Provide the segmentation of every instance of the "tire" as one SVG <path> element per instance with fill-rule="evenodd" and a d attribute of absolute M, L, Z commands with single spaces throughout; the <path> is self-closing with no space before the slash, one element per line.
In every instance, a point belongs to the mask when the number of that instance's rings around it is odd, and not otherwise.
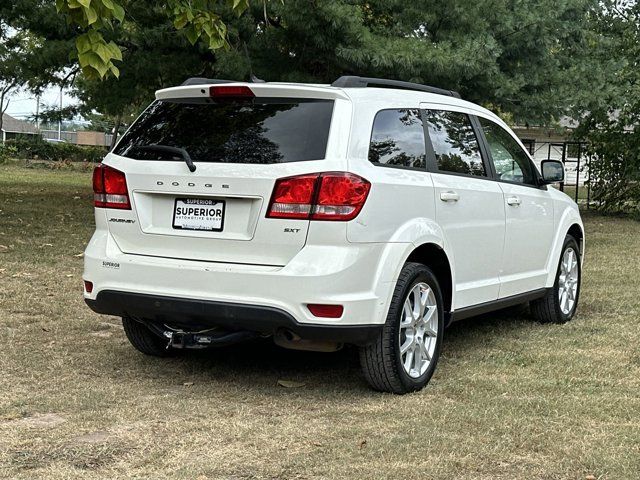
<path fill-rule="evenodd" d="M 123 317 L 122 322 L 125 333 L 130 343 L 140 352 L 147 355 L 159 357 L 166 357 L 172 355 L 172 350 L 166 348 L 167 344 L 167 340 L 152 332 L 148 327 L 141 323 L 128 317 Z"/>
<path fill-rule="evenodd" d="M 371 344 L 360 347 L 360 361 L 366 381 L 376 390 L 398 394 L 403 394 L 422 389 L 430 380 L 435 370 L 440 353 L 444 328 L 444 305 L 441 290 L 435 275 L 428 267 L 418 263 L 406 263 L 403 268 L 397 281 L 384 327 L 377 339 Z M 409 311 L 411 313 L 412 295 L 418 295 L 422 299 L 426 298 L 427 310 L 417 315 L 424 322 L 429 311 L 433 311 L 432 315 L 422 328 L 423 334 L 419 332 L 420 328 L 415 320 L 416 316 L 405 311 L 405 302 L 409 301 Z M 416 364 L 416 351 L 429 353 L 430 360 L 416 368 L 410 366 Z M 401 353 L 401 342 L 405 345 L 411 345 L 405 354 Z M 413 351 L 412 361 L 407 362 L 410 351 Z M 405 361 L 410 365 L 408 372 L 404 365 Z M 431 307 L 436 307 L 434 312 Z"/>
<path fill-rule="evenodd" d="M 573 236 L 567 235 L 564 241 L 555 281 L 553 286 L 544 297 L 530 302 L 531 313 L 540 323 L 555 323 L 560 324 L 565 323 L 571 320 L 575 314 L 577 307 L 579 298 L 581 283 L 581 266 L 578 243 Z M 573 277 L 564 273 L 566 268 L 565 263 L 566 255 L 572 250 L 575 263 L 575 280 L 571 280 L 571 285 L 575 284 L 575 290 L 571 287 L 567 287 L 567 282 L 562 278 Z M 566 297 L 562 296 L 564 290 Z"/>

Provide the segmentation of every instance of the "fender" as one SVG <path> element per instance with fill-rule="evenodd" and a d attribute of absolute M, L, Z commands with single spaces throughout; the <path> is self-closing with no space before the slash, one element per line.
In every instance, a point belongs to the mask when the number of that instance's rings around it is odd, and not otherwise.
<path fill-rule="evenodd" d="M 548 275 L 545 285 L 548 288 L 553 287 L 561 254 L 562 245 L 570 227 L 575 224 L 578 224 L 583 233 L 583 240 L 581 256 L 581 265 L 584 260 L 584 250 L 585 246 L 584 239 L 584 226 L 577 209 L 573 206 L 558 202 L 556 202 L 556 206 L 561 205 L 566 205 L 559 217 L 556 229 L 556 234 L 554 239 L 546 268 Z"/>
<path fill-rule="evenodd" d="M 415 218 L 400 226 L 391 239 L 379 263 L 376 275 L 379 280 L 376 290 L 380 301 L 378 313 L 382 319 L 386 317 L 394 288 L 389 288 L 389 282 L 394 286 L 400 275 L 401 270 L 411 253 L 421 245 L 430 244 L 436 245 L 444 251 L 451 267 L 452 285 L 451 284 L 452 296 L 455 295 L 455 272 L 453 268 L 453 255 L 442 229 L 434 220 L 427 218 Z M 393 273 L 389 277 L 389 272 Z M 454 305 L 452 297 L 452 305 Z"/>

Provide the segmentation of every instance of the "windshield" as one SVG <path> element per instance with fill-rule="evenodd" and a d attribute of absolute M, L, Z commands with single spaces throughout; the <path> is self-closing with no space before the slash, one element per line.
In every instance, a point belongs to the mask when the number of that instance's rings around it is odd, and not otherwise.
<path fill-rule="evenodd" d="M 281 99 L 256 98 L 249 100 L 215 102 L 209 99 L 188 99 L 154 102 L 131 127 L 114 149 L 115 154 L 141 160 L 184 160 L 166 149 L 140 147 L 157 145 L 184 149 L 194 162 L 212 162 L 266 164 L 324 159 L 333 109 L 333 100 Z"/>

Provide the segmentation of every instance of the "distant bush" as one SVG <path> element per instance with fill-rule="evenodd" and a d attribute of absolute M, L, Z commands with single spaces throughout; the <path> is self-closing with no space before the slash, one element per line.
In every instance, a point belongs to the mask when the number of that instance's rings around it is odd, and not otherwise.
<path fill-rule="evenodd" d="M 0 164 L 4 163 L 8 160 L 16 157 L 17 151 L 17 149 L 13 146 L 8 145 L 5 143 L 0 143 Z"/>
<path fill-rule="evenodd" d="M 100 162 L 107 152 L 106 147 L 90 146 L 83 146 L 67 143 L 57 143 L 47 142 L 42 139 L 19 138 L 6 141 L 2 147 L 6 154 L 14 158 L 18 158 L 32 160 L 43 160 L 55 162 L 85 162 L 96 163 Z M 0 157 L 2 157 L 2 151 L 0 151 Z"/>
<path fill-rule="evenodd" d="M 588 135 L 589 143 L 588 152 L 592 157 L 589 167 L 592 206 L 603 213 L 628 214 L 640 219 L 640 129 L 635 126 L 640 119 L 640 112 L 634 116 L 627 116 L 623 110 L 618 117 L 611 120 L 604 121 Z"/>

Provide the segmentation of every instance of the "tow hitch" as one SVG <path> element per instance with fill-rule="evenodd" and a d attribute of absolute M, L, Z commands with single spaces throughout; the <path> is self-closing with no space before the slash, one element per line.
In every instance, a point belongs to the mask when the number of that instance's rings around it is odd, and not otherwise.
<path fill-rule="evenodd" d="M 216 335 L 214 331 L 208 332 L 187 332 L 171 330 L 163 330 L 163 335 L 168 341 L 166 348 L 185 349 L 202 349 L 228 345 L 256 338 L 258 335 L 252 332 L 243 331 L 220 334 Z"/>

